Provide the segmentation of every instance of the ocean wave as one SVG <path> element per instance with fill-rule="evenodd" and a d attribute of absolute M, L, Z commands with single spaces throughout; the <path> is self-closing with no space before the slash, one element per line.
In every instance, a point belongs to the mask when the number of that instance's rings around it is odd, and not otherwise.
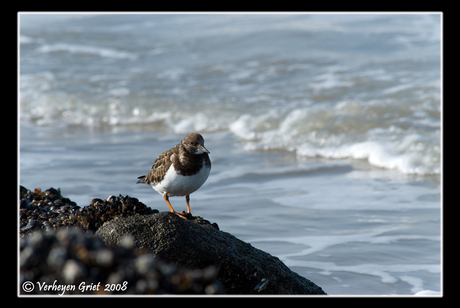
<path fill-rule="evenodd" d="M 407 174 L 440 174 L 440 128 L 439 111 L 423 108 L 419 106 L 403 106 L 382 101 L 365 102 L 345 101 L 333 104 L 315 104 L 307 102 L 300 108 L 281 106 L 267 108 L 265 112 L 244 113 L 231 108 L 223 113 L 221 106 L 210 104 L 205 107 L 199 104 L 193 107 L 177 104 L 147 103 L 136 101 L 136 96 L 129 88 L 119 85 L 106 92 L 104 102 L 84 101 L 68 93 L 50 91 L 57 78 L 51 73 L 45 72 L 34 76 L 24 76 L 21 82 L 27 84 L 21 92 L 21 119 L 32 121 L 39 126 L 56 125 L 74 125 L 88 127 L 143 126 L 156 125 L 158 129 L 171 131 L 178 134 L 183 134 L 194 131 L 205 133 L 228 131 L 241 140 L 246 151 L 292 151 L 300 158 L 354 159 L 367 160 L 369 164 L 380 168 L 395 169 Z"/>
<path fill-rule="evenodd" d="M 439 156 L 440 147 L 436 145 L 424 143 L 422 135 L 407 135 L 401 140 L 390 142 L 384 142 L 368 141 L 344 145 L 337 147 L 316 148 L 306 144 L 302 145 L 297 148 L 297 154 L 306 157 L 320 157 L 336 159 L 350 158 L 357 159 L 365 159 L 373 166 L 389 169 L 397 169 L 407 174 L 416 174 L 423 175 L 440 173 L 440 167 Z M 417 147 L 421 149 L 416 150 Z"/>
<path fill-rule="evenodd" d="M 246 143 L 244 148 L 249 151 L 260 150 L 282 150 L 293 151 L 300 157 L 321 157 L 331 159 L 365 159 L 373 166 L 390 169 L 396 169 L 407 174 L 418 174 L 423 175 L 440 173 L 440 124 L 439 120 L 408 106 L 404 107 L 383 102 L 373 102 L 367 104 L 351 101 L 338 103 L 334 105 L 314 105 L 303 108 L 297 108 L 287 112 L 272 110 L 256 116 L 248 114 L 243 114 L 229 126 L 229 130 Z M 403 122 L 401 114 L 405 115 Z"/>
<path fill-rule="evenodd" d="M 396 115 L 388 119 L 393 125 L 378 120 L 369 122 L 363 120 L 362 114 L 369 115 L 372 111 L 354 103 L 344 103 L 322 108 L 314 107 L 296 108 L 290 111 L 273 109 L 257 115 L 219 112 L 218 107 L 190 113 L 179 108 L 165 108 L 160 106 L 149 108 L 141 105 L 133 106 L 124 104 L 123 99 L 131 93 L 124 88 L 116 88 L 109 94 L 113 96 L 104 106 L 95 107 L 91 102 L 83 102 L 63 93 L 51 93 L 29 98 L 26 90 L 22 94 L 22 104 L 21 119 L 32 121 L 38 126 L 65 125 L 95 128 L 101 127 L 132 126 L 154 128 L 163 131 L 169 130 L 177 134 L 184 134 L 194 131 L 209 133 L 228 131 L 243 142 L 243 149 L 247 151 L 287 151 L 295 153 L 299 158 L 321 158 L 338 160 L 347 159 L 366 160 L 370 165 L 381 168 L 397 170 L 405 174 L 428 175 L 441 173 L 441 165 L 440 124 L 438 119 L 426 116 L 421 118 L 420 113 L 414 112 L 413 116 L 407 115 L 403 121 Z M 40 75 L 42 81 L 54 82 L 53 75 L 45 73 Z M 40 87 L 47 88 L 46 83 L 42 83 Z M 60 101 L 59 106 L 51 102 Z M 348 110 L 344 117 L 343 108 Z"/>
<path fill-rule="evenodd" d="M 65 52 L 69 52 L 75 54 L 87 54 L 96 55 L 102 57 L 110 58 L 123 59 L 136 60 L 137 56 L 132 53 L 124 51 L 119 51 L 114 49 L 83 45 L 62 43 L 58 43 L 56 44 L 52 44 L 40 46 L 35 50 L 40 53 Z"/>

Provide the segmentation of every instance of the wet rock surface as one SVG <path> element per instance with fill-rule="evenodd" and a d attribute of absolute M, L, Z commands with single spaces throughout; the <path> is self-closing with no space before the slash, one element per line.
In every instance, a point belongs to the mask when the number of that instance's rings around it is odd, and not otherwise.
<path fill-rule="evenodd" d="M 321 288 L 307 279 L 293 272 L 277 258 L 250 245 L 225 232 L 221 231 L 213 225 L 203 219 L 187 220 L 169 212 L 163 212 L 153 215 L 122 217 L 118 217 L 103 225 L 95 234 L 100 237 L 108 244 L 114 246 L 119 245 L 125 236 L 131 236 L 135 247 L 148 250 L 163 259 L 177 266 L 192 269 L 212 266 L 217 269 L 217 278 L 229 294 L 325 294 Z"/>
<path fill-rule="evenodd" d="M 220 294 L 326 294 L 319 286 L 292 271 L 277 258 L 257 249 L 226 232 L 221 231 L 216 223 L 211 223 L 201 217 L 185 214 L 185 219 L 169 212 L 159 212 L 148 207 L 137 199 L 127 196 L 111 196 L 106 200 L 94 198 L 89 206 L 80 207 L 62 195 L 59 189 L 50 188 L 44 191 L 37 189 L 32 191 L 20 186 L 20 285 L 28 281 L 33 282 L 35 289 L 29 293 L 20 288 L 21 294 L 61 294 L 59 290 L 43 292 L 37 283 L 74 285 L 77 290 L 65 290 L 65 294 Z M 84 292 L 78 288 L 81 284 L 91 287 Z M 107 283 L 110 289 L 104 288 Z"/>

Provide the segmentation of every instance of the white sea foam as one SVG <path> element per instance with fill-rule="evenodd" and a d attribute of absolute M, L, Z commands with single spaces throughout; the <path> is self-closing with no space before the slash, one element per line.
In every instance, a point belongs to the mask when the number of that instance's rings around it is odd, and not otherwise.
<path fill-rule="evenodd" d="M 228 127 L 235 135 L 248 142 L 245 148 L 249 150 L 261 150 L 282 149 L 296 152 L 301 157 L 320 157 L 336 159 L 352 158 L 357 159 L 365 159 L 372 165 L 383 168 L 395 169 L 408 174 L 439 174 L 440 166 L 439 121 L 426 117 L 420 118 L 421 114 L 417 113 L 406 121 L 412 121 L 421 127 L 428 127 L 432 132 L 411 133 L 400 128 L 396 113 L 394 117 L 395 124 L 387 127 L 377 121 L 367 120 L 362 116 L 381 110 L 383 106 L 379 104 L 365 106 L 361 103 L 351 102 L 341 102 L 333 106 L 314 106 L 303 108 L 297 108 L 287 113 L 271 110 L 266 113 L 255 116 L 248 114 L 243 114 Z"/>
<path fill-rule="evenodd" d="M 387 142 L 369 141 L 362 142 L 336 147 L 317 148 L 307 144 L 298 147 L 297 152 L 298 155 L 308 157 L 321 157 L 337 159 L 349 158 L 360 159 L 365 159 L 372 165 L 383 168 L 392 169 L 396 169 L 407 174 L 440 174 L 440 167 L 438 159 L 439 151 L 439 147 L 434 146 L 434 153 L 427 154 L 427 151 L 413 151 L 410 148 L 419 142 L 420 136 L 412 135 L 404 137 L 402 141 Z"/>
<path fill-rule="evenodd" d="M 35 42 L 36 41 L 32 38 L 28 36 L 22 35 L 20 35 L 19 40 L 20 44 L 30 44 Z"/>
<path fill-rule="evenodd" d="M 268 108 L 262 112 L 250 113 L 234 109 L 227 113 L 222 113 L 219 105 L 207 105 L 204 110 L 198 106 L 184 111 L 180 105 L 140 104 L 136 101 L 134 92 L 127 85 L 114 86 L 107 90 L 104 99 L 97 102 L 84 101 L 70 94 L 52 90 L 58 82 L 53 73 L 44 72 L 34 75 L 23 75 L 21 81 L 21 118 L 34 120 L 37 125 L 47 125 L 63 123 L 93 127 L 103 125 L 114 126 L 153 123 L 161 123 L 177 133 L 186 133 L 191 131 L 212 132 L 228 130 L 245 142 L 244 149 L 248 151 L 261 150 L 281 150 L 294 152 L 300 157 L 321 157 L 331 159 L 359 159 L 366 160 L 373 166 L 389 169 L 395 169 L 407 174 L 440 174 L 440 121 L 432 116 L 433 112 L 418 109 L 414 111 L 389 105 L 385 102 L 341 101 L 334 104 L 313 104 L 307 101 L 302 103 L 303 107 L 293 108 L 288 105 Z M 98 83 L 106 81 L 96 77 L 91 80 Z M 181 73 L 177 72 L 170 78 L 177 78 Z M 399 112 L 405 112 L 405 117 L 398 116 Z"/>
<path fill-rule="evenodd" d="M 59 43 L 55 44 L 48 44 L 37 48 L 37 52 L 41 53 L 45 53 L 60 52 L 60 51 L 73 53 L 76 54 L 88 54 L 97 55 L 103 57 L 121 59 L 125 59 L 134 60 L 138 57 L 134 54 L 129 52 L 123 51 L 114 50 L 114 49 L 83 45 L 63 43 Z"/>
<path fill-rule="evenodd" d="M 211 118 L 206 114 L 202 112 L 198 112 L 187 117 L 182 119 L 175 124 L 172 123 L 172 127 L 176 133 L 187 133 L 193 131 L 199 131 L 203 132 L 208 131 L 215 131 L 222 127 L 222 123 Z"/>
<path fill-rule="evenodd" d="M 423 291 L 418 291 L 418 292 L 413 295 L 415 296 L 441 296 L 442 294 L 441 292 L 430 290 L 421 290 Z"/>
<path fill-rule="evenodd" d="M 318 92 L 322 90 L 332 89 L 344 87 L 350 87 L 354 85 L 353 82 L 344 80 L 339 77 L 336 73 L 342 71 L 347 71 L 350 69 L 344 66 L 330 66 L 325 73 L 317 76 L 312 80 L 314 81 L 307 86 L 315 92 Z"/>

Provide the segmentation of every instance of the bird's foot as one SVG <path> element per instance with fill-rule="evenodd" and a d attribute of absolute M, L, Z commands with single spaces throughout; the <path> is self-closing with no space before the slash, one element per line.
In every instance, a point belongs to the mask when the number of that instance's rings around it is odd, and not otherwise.
<path fill-rule="evenodd" d="M 184 219 L 193 219 L 194 215 L 193 217 L 191 213 L 186 213 L 184 210 L 182 213 L 178 212 L 172 212 L 175 214 Z"/>

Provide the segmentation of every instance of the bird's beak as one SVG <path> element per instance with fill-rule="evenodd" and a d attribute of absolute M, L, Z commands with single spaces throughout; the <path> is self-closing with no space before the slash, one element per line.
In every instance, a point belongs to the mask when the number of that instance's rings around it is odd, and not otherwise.
<path fill-rule="evenodd" d="M 197 147 L 198 151 L 199 151 L 210 154 L 210 152 L 202 145 L 200 145 Z"/>

